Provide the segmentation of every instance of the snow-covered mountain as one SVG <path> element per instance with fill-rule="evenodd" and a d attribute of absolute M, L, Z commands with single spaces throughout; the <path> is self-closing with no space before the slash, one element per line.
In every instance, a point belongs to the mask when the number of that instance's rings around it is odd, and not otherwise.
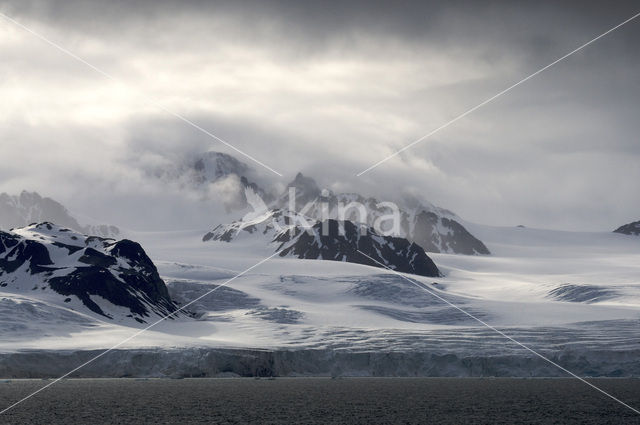
<path fill-rule="evenodd" d="M 640 246 L 635 238 L 606 232 L 588 233 L 465 224 L 492 250 L 493 256 L 431 254 L 443 276 L 437 278 L 414 275 L 401 277 L 385 269 L 345 262 L 309 260 L 278 256 L 264 261 L 275 245 L 258 246 L 265 228 L 256 223 L 254 232 L 240 231 L 232 243 L 201 243 L 202 231 L 152 232 L 130 232 L 155 262 L 173 300 L 183 304 L 204 296 L 189 307 L 199 320 L 166 320 L 76 373 L 74 377 L 247 376 L 257 375 L 392 376 L 559 376 L 565 373 L 444 302 L 443 298 L 580 376 L 640 376 L 638 329 L 640 298 Z M 130 337 L 141 325 L 131 318 L 117 322 L 119 308 L 94 295 L 89 295 L 104 311 L 114 315 L 113 321 L 91 311 L 74 296 L 65 296 L 51 290 L 34 289 L 35 283 L 18 290 L 0 286 L 0 375 L 7 377 L 58 377 L 92 357 Z M 69 252 L 61 247 L 60 256 L 66 258 Z"/>
<path fill-rule="evenodd" d="M 256 238 L 261 243 L 272 244 L 281 257 L 338 261 L 369 265 L 379 267 L 383 264 L 393 270 L 426 276 L 440 276 L 436 266 L 421 247 L 402 238 L 377 235 L 373 229 L 363 224 L 356 224 L 349 221 L 340 222 L 332 219 L 320 221 L 286 210 L 269 210 L 254 218 L 237 221 L 227 225 L 219 225 L 203 237 L 203 241 L 215 240 L 229 242 L 239 238 Z"/>
<path fill-rule="evenodd" d="M 428 252 L 465 254 L 469 255 L 484 254 L 491 254 L 484 243 L 471 234 L 460 222 L 459 218 L 449 211 L 430 204 L 418 203 L 411 207 L 398 206 L 399 218 L 399 225 L 393 235 L 399 237 L 405 238 L 419 245 Z M 343 193 L 335 194 L 327 190 L 322 191 L 313 179 L 298 173 L 293 181 L 289 183 L 287 191 L 281 195 L 272 205 L 277 208 L 288 208 L 290 204 L 290 188 L 295 188 L 295 209 L 308 216 L 317 219 L 331 218 L 332 219 L 343 218 L 354 222 L 363 223 L 371 227 L 390 214 L 391 210 L 387 204 L 372 197 L 365 197 L 356 193 Z M 363 212 L 356 208 L 349 208 L 350 202 L 365 206 Z M 341 205 L 345 214 L 339 213 Z"/>
<path fill-rule="evenodd" d="M 628 224 L 623 225 L 616 229 L 614 232 L 628 235 L 633 235 L 637 236 L 640 235 L 640 221 L 636 221 Z"/>
<path fill-rule="evenodd" d="M 271 200 L 271 195 L 256 183 L 254 170 L 250 166 L 231 155 L 220 152 L 208 151 L 201 153 L 187 155 L 171 161 L 150 171 L 155 177 L 167 182 L 199 191 L 204 198 L 213 198 L 221 200 L 230 210 L 244 209 L 247 205 L 244 188 L 250 188 L 266 200 Z"/>
<path fill-rule="evenodd" d="M 34 223 L 47 221 L 55 223 L 60 226 L 66 227 L 81 233 L 95 235 L 105 237 L 116 237 L 120 234 L 120 230 L 116 226 L 103 224 L 91 224 L 81 225 L 69 212 L 62 204 L 48 197 L 42 197 L 36 192 L 23 191 L 18 195 L 10 195 L 6 193 L 0 193 L 0 229 L 10 229 L 16 227 L 22 227 Z"/>
<path fill-rule="evenodd" d="M 176 310 L 164 282 L 160 277 L 155 266 L 138 243 L 126 239 L 118 241 L 94 236 L 87 236 L 48 222 L 44 222 L 5 232 L 0 230 L 0 290 L 7 293 L 33 295 L 40 299 L 81 312 L 91 313 L 120 322 L 126 322 L 132 319 L 144 324 L 151 316 L 164 316 Z"/>
<path fill-rule="evenodd" d="M 162 159 L 162 164 L 148 171 L 156 177 L 166 182 L 197 191 L 205 199 L 212 199 L 224 205 L 228 211 L 246 209 L 251 203 L 246 194 L 248 188 L 272 209 L 290 209 L 290 189 L 295 188 L 295 210 L 306 216 L 319 220 L 330 219 L 344 219 L 371 227 L 390 213 L 388 204 L 372 197 L 366 197 L 357 193 L 334 193 L 328 190 L 322 190 L 313 178 L 298 173 L 282 194 L 276 197 L 272 195 L 273 189 L 264 184 L 260 179 L 253 168 L 231 155 L 219 152 L 211 151 L 202 153 L 185 155 L 177 159 Z M 399 205 L 399 227 L 390 235 L 405 238 L 419 245 L 428 252 L 465 254 L 470 255 L 486 255 L 490 253 L 486 246 L 463 226 L 459 217 L 450 211 L 428 203 L 414 201 Z M 364 215 L 354 208 L 348 210 L 345 217 L 339 213 L 339 205 L 347 205 L 352 202 L 363 204 L 368 212 Z M 326 205 L 329 213 L 324 214 Z"/>

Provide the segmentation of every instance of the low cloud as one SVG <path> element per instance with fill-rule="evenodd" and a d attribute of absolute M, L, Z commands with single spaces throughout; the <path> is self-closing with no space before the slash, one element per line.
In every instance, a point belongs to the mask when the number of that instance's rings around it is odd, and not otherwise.
<path fill-rule="evenodd" d="M 540 227 L 605 230 L 636 218 L 640 203 L 635 186 L 640 177 L 637 111 L 640 25 L 631 23 L 358 179 L 355 174 L 635 13 L 633 3 L 545 2 L 534 5 L 510 2 L 406 2 L 400 5 L 383 2 L 333 2 L 311 5 L 283 1 L 239 4 L 235 2 L 88 2 L 25 1 L 4 3 L 1 9 L 119 79 L 116 84 L 6 21 L 0 27 L 1 72 L 0 142 L 0 190 L 14 192 L 28 188 L 58 199 L 72 208 L 105 221 L 135 227 L 193 226 L 220 219 L 227 214 L 213 199 L 234 202 L 235 178 L 213 184 L 203 202 L 201 192 L 166 185 L 148 170 L 171 166 L 189 156 L 210 150 L 226 152 L 254 167 L 252 179 L 278 191 L 300 170 L 318 180 L 321 186 L 340 191 L 355 191 L 393 201 L 411 195 L 448 208 L 471 221 L 500 225 L 523 224 Z M 161 106 L 184 116 L 285 175 L 282 179 L 157 107 Z M 146 205 L 152 205 L 149 221 L 138 217 Z"/>

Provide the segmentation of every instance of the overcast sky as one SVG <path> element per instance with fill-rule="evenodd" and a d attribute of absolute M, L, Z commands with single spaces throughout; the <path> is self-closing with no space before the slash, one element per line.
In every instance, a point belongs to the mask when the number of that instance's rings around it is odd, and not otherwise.
<path fill-rule="evenodd" d="M 498 225 L 516 225 L 575 230 L 607 230 L 640 218 L 640 18 L 625 26 L 359 178 L 355 174 L 640 11 L 637 2 L 450 2 L 291 2 L 119 1 L 0 1 L 0 10 L 117 79 L 112 81 L 8 21 L 0 19 L 0 191 L 35 190 L 58 199 L 75 210 L 115 223 L 148 204 L 184 219 L 183 202 L 134 168 L 131 160 L 150 150 L 165 152 L 219 150 L 255 164 L 162 110 L 158 105 L 182 115 L 283 174 L 282 178 L 261 168 L 267 183 L 284 186 L 299 170 L 316 178 L 323 187 L 392 199 L 409 193 L 451 210 L 470 221 Z"/>

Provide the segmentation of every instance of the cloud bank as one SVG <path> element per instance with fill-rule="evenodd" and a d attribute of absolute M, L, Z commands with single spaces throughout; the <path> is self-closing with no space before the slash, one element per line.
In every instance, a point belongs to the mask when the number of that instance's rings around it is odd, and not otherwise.
<path fill-rule="evenodd" d="M 640 22 L 633 22 L 360 178 L 355 174 L 637 12 L 633 2 L 547 2 L 532 4 L 521 2 L 328 2 L 313 4 L 294 2 L 141 2 L 11 1 L 2 3 L 0 10 L 72 51 L 115 78 L 115 83 L 14 25 L 0 20 L 0 92 L 3 100 L 0 104 L 0 191 L 37 190 L 91 216 L 136 227 L 202 224 L 223 213 L 214 202 L 203 211 L 190 206 L 195 194 L 169 190 L 132 163 L 167 159 L 186 153 L 210 150 L 224 151 L 256 167 L 256 173 L 267 186 L 282 187 L 298 170 L 315 177 L 322 186 L 393 200 L 408 194 L 450 209 L 470 221 L 499 225 L 523 224 L 550 228 L 606 230 L 639 217 L 640 197 L 636 188 L 640 175 L 638 120 Z M 284 174 L 281 179 L 160 109 L 157 105 L 178 113 Z M 139 216 L 146 205 L 153 205 L 152 221 Z"/>

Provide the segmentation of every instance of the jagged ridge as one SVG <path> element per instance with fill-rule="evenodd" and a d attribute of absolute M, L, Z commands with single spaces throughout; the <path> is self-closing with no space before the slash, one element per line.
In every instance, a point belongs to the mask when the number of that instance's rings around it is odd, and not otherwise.
<path fill-rule="evenodd" d="M 275 250 L 283 257 L 290 256 L 302 259 L 316 259 L 349 262 L 379 267 L 386 266 L 396 271 L 429 276 L 440 276 L 439 270 L 421 247 L 402 238 L 378 235 L 373 229 L 361 224 L 357 224 L 347 221 L 328 220 L 324 222 L 301 216 L 294 212 L 282 210 L 271 210 L 252 220 L 235 222 L 227 225 L 220 225 L 203 237 L 203 241 L 215 240 L 229 242 L 246 235 L 256 235 L 275 245 Z"/>
<path fill-rule="evenodd" d="M 465 254 L 470 255 L 487 255 L 491 253 L 486 246 L 463 226 L 452 212 L 435 206 L 422 203 L 412 208 L 405 208 L 398 206 L 399 214 L 399 224 L 393 235 L 407 239 L 418 244 L 428 252 Z M 367 198 L 355 193 L 343 193 L 335 194 L 328 190 L 322 191 L 313 179 L 298 173 L 295 178 L 287 187 L 295 187 L 295 209 L 307 216 L 317 219 L 343 219 L 373 227 L 380 220 L 390 214 L 390 209 L 378 200 L 371 197 Z M 291 208 L 288 190 L 271 205 L 275 208 Z M 347 208 L 350 203 L 362 204 L 366 209 L 366 213 L 362 214 L 357 208 Z M 340 213 L 340 204 L 344 209 L 344 213 Z"/>

